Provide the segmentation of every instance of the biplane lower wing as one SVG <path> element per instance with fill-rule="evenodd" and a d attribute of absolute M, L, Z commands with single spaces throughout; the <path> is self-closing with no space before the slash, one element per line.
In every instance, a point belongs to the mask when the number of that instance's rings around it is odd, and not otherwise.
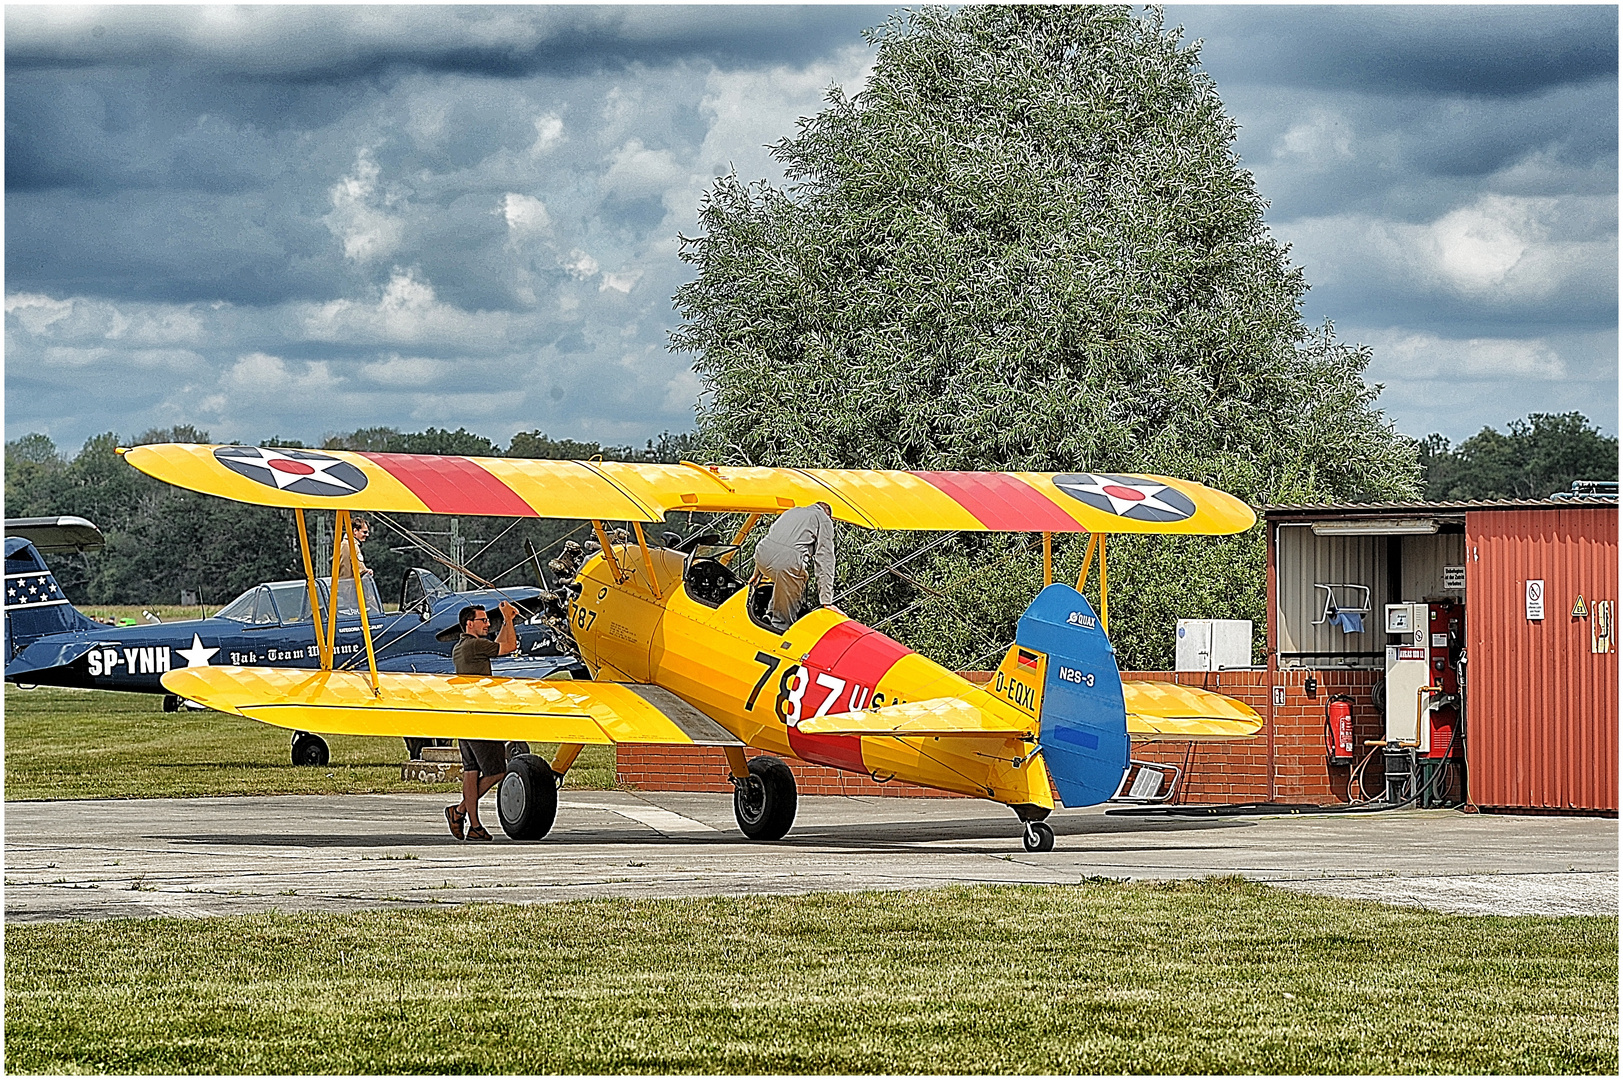
<path fill-rule="evenodd" d="M 1037 722 L 984 709 L 958 698 L 945 697 L 882 707 L 878 709 L 808 718 L 799 721 L 798 730 L 804 734 L 821 734 L 871 736 L 986 737 L 1017 738 L 1036 735 Z"/>
<path fill-rule="evenodd" d="M 742 745 L 729 731 L 669 691 L 648 685 L 379 672 L 376 696 L 365 672 L 220 666 L 174 670 L 162 677 L 166 690 L 209 707 L 279 727 L 329 734 L 426 738 L 466 738 L 590 744 L 631 743 L 710 745 Z"/>
<path fill-rule="evenodd" d="M 1263 727 L 1263 719 L 1242 701 L 1214 692 L 1167 682 L 1123 681 L 1123 688 L 1129 737 L 1143 741 L 1223 741 L 1254 737 Z"/>

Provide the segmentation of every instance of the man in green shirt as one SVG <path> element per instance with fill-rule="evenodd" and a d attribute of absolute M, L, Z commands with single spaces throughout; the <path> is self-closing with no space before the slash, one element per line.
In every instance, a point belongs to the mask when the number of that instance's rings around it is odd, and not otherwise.
<path fill-rule="evenodd" d="M 479 823 L 478 800 L 504 777 L 506 768 L 506 745 L 500 740 L 459 739 L 462 758 L 462 800 L 446 808 L 445 813 L 452 836 L 460 840 L 489 841 L 492 835 Z M 491 657 L 508 655 L 517 649 L 516 621 L 517 611 L 511 603 L 502 601 L 499 608 L 505 619 L 494 641 L 489 638 L 490 619 L 484 606 L 470 606 L 462 609 L 458 618 L 463 633 L 453 649 L 454 670 L 460 675 L 491 676 Z"/>

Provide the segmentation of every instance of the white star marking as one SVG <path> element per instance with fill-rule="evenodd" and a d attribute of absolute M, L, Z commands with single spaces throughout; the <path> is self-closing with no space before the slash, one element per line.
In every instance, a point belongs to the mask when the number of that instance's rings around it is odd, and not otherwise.
<path fill-rule="evenodd" d="M 300 480 L 308 480 L 328 485 L 344 492 L 351 493 L 360 490 L 353 485 L 327 474 L 326 469 L 341 463 L 338 459 L 320 460 L 297 458 L 266 448 L 251 448 L 257 457 L 237 454 L 229 455 L 229 460 L 262 466 L 270 472 L 278 489 L 283 489 Z M 279 462 L 292 462 L 298 471 L 286 471 L 275 466 Z"/>
<path fill-rule="evenodd" d="M 1102 496 L 1110 501 L 1113 512 L 1119 516 L 1135 507 L 1148 507 L 1166 512 L 1181 518 L 1189 516 L 1186 509 L 1166 503 L 1156 497 L 1162 492 L 1169 490 L 1169 486 L 1145 481 L 1129 483 L 1095 476 L 1094 482 L 1083 484 L 1069 483 L 1056 485 L 1068 490 Z M 1125 489 L 1142 494 L 1140 498 L 1122 497 L 1110 489 Z"/>
<path fill-rule="evenodd" d="M 198 634 L 194 633 L 193 638 L 193 643 L 190 649 L 178 649 L 174 650 L 176 654 L 186 658 L 188 667 L 210 666 L 209 659 L 218 652 L 218 648 L 208 648 L 204 647 Z"/>

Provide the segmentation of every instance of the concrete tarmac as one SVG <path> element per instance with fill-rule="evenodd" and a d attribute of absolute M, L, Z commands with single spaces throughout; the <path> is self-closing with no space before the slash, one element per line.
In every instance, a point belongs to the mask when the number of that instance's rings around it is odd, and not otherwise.
<path fill-rule="evenodd" d="M 1175 818 L 1114 815 L 1099 808 L 1057 811 L 1049 820 L 1058 837 L 1053 853 L 1026 854 L 1017 822 L 1005 808 L 974 800 L 805 797 L 793 830 L 778 844 L 750 843 L 737 830 L 727 794 L 563 791 L 557 825 L 543 842 L 513 843 L 498 831 L 493 794 L 481 806 L 493 843 L 459 843 L 448 835 L 443 816 L 446 795 L 312 796 L 27 802 L 5 804 L 5 919 L 10 922 L 164 916 L 197 917 L 273 910 L 339 912 L 494 902 L 532 903 L 607 896 L 666 897 L 907 889 L 955 884 L 1073 883 L 1089 878 L 1165 879 L 1234 874 L 1285 888 L 1470 914 L 1618 914 L 1618 823 L 1615 819 L 1463 814 L 1449 810 L 1401 810 L 1375 814 Z"/>

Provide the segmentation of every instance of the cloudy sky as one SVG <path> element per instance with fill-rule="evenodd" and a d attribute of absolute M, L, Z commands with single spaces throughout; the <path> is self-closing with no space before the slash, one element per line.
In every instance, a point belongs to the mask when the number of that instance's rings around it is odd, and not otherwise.
<path fill-rule="evenodd" d="M 698 385 L 686 356 L 667 352 L 672 292 L 690 273 L 676 258 L 676 234 L 694 232 L 700 195 L 719 172 L 782 180 L 764 148 L 818 108 L 830 83 L 858 91 L 873 59 L 860 34 L 896 9 L 884 7 L 600 7 L 6 8 L 5 438 L 42 431 L 71 453 L 91 434 L 193 423 L 223 440 L 316 439 L 363 426 L 468 428 L 503 443 L 519 429 L 620 444 L 691 428 Z M 1381 403 L 1403 432 L 1461 438 L 1532 412 L 1579 410 L 1609 433 L 1618 431 L 1618 14 L 1614 7 L 1178 7 L 1167 22 L 1184 25 L 1242 130 L 1237 148 L 1271 206 L 1268 220 L 1312 283 L 1305 315 L 1375 349 L 1370 379 L 1387 385 Z"/>

